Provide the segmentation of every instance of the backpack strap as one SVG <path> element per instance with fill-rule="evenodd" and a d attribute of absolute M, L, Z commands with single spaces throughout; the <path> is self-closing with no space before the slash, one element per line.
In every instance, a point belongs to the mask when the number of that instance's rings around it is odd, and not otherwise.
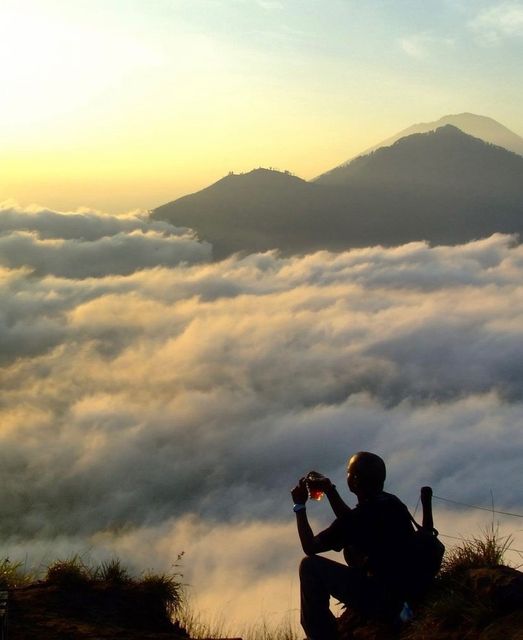
<path fill-rule="evenodd" d="M 410 512 L 409 511 L 409 515 L 410 519 L 417 531 L 423 531 L 427 533 L 429 533 L 435 536 L 439 536 L 439 531 L 433 527 L 431 528 L 433 529 L 428 529 L 424 527 L 416 521 Z"/>

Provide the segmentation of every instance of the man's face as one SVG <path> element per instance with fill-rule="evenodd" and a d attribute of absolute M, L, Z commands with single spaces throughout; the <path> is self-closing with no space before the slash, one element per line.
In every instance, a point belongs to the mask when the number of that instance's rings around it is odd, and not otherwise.
<path fill-rule="evenodd" d="M 356 469 L 357 471 L 357 459 L 354 455 L 349 461 L 347 469 L 347 483 L 350 491 L 354 493 L 358 485 Z"/>

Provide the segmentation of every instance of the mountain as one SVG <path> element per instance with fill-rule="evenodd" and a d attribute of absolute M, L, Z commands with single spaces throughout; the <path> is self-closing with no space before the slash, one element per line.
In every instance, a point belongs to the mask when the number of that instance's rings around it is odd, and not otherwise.
<path fill-rule="evenodd" d="M 391 137 L 364 151 L 360 155 L 367 155 L 380 148 L 390 146 L 400 139 L 415 134 L 431 132 L 445 125 L 452 125 L 469 135 L 519 154 L 523 156 L 523 138 L 495 120 L 489 117 L 468 113 L 462 113 L 453 115 L 447 115 L 436 121 L 415 124 L 403 130 Z M 333 170 L 329 170 L 315 179 L 319 180 L 326 178 Z M 355 158 L 351 158 L 334 169 L 345 166 Z"/>
<path fill-rule="evenodd" d="M 423 239 L 436 243 L 457 243 L 499 232 L 523 233 L 523 157 L 464 133 L 454 126 L 446 125 L 428 133 L 410 135 L 332 171 L 328 176 L 309 183 L 290 174 L 264 169 L 257 169 L 246 174 L 230 175 L 201 191 L 166 204 L 152 211 L 151 217 L 195 229 L 199 237 L 213 244 L 215 258 L 221 258 L 237 251 L 255 252 L 278 248 L 286 254 L 302 253 L 320 249 L 338 250 L 377 243 L 389 245 Z"/>
<path fill-rule="evenodd" d="M 478 194 L 495 190 L 504 191 L 518 189 L 523 163 L 523 157 L 464 133 L 456 127 L 449 124 L 427 133 L 417 133 L 401 138 L 390 146 L 382 147 L 364 156 L 359 156 L 348 164 L 334 169 L 314 181 L 319 184 L 334 184 L 339 185 L 360 184 L 388 186 L 392 188 L 403 186 L 434 187 L 459 191 L 473 191 Z"/>
<path fill-rule="evenodd" d="M 250 252 L 261 251 L 276 247 L 284 247 L 291 252 L 298 251 L 304 246 L 309 246 L 307 238 L 313 238 L 322 210 L 322 189 L 289 173 L 260 168 L 244 174 L 230 174 L 199 192 L 185 196 L 154 209 L 151 215 L 156 219 L 166 220 L 178 226 L 190 227 L 196 230 L 200 238 L 208 240 L 212 243 L 214 256 L 220 258 L 236 251 L 246 250 Z"/>

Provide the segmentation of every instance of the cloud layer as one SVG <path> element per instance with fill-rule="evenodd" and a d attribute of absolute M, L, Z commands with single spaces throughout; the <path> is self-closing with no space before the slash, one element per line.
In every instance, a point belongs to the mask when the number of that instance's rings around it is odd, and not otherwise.
<path fill-rule="evenodd" d="M 467 502 L 489 504 L 491 490 L 498 506 L 521 512 L 520 463 L 523 450 L 523 250 L 511 237 L 499 235 L 457 247 L 431 247 L 419 242 L 395 248 L 374 247 L 335 254 L 325 252 L 283 259 L 274 252 L 199 264 L 210 253 L 187 232 L 151 226 L 139 218 L 111 219 L 84 213 L 64 222 L 64 234 L 54 212 L 39 211 L 32 216 L 13 210 L 1 220 L 4 244 L 28 241 L 0 270 L 0 360 L 2 383 L 0 410 L 0 463 L 5 475 L 0 534 L 6 550 L 47 549 L 46 553 L 88 547 L 95 556 L 116 552 L 139 567 L 169 566 L 181 549 L 186 551 L 186 577 L 206 607 L 230 605 L 232 613 L 247 612 L 247 602 L 264 604 L 267 611 L 296 607 L 291 577 L 300 554 L 290 511 L 289 489 L 301 474 L 316 467 L 343 487 L 345 458 L 359 448 L 382 453 L 389 466 L 389 487 L 414 507 L 420 485 L 433 484 L 436 494 Z M 448 534 L 465 533 L 482 515 L 473 514 L 471 522 L 435 506 Z M 125 246 L 125 270 L 111 254 L 98 251 L 103 243 Z M 318 527 L 331 518 L 324 505 L 314 506 Z M 57 245 L 37 261 L 39 242 Z M 167 242 L 174 261 L 169 262 L 156 243 Z M 97 245 L 94 258 L 85 245 Z"/>
<path fill-rule="evenodd" d="M 211 256 L 210 244 L 198 242 L 190 230 L 176 227 L 162 222 L 149 222 L 138 214 L 118 217 L 88 211 L 66 214 L 39 208 L 21 209 L 15 205 L 5 203 L 0 205 L 0 265 L 13 269 L 24 267 L 31 270 L 35 275 L 52 275 L 68 278 L 102 277 L 111 274 L 127 275 L 137 270 L 159 266 L 173 266 L 182 262 L 194 263 L 209 260 Z"/>

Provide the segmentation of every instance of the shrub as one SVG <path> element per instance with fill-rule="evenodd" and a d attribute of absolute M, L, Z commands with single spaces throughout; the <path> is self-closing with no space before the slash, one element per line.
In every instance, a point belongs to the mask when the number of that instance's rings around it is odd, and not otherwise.
<path fill-rule="evenodd" d="M 77 554 L 67 559 L 58 560 L 48 567 L 46 581 L 50 584 L 56 585 L 61 587 L 72 588 L 87 585 L 93 577 L 91 570 Z"/>
<path fill-rule="evenodd" d="M 161 603 L 168 615 L 172 617 L 181 607 L 183 600 L 183 585 L 179 582 L 177 574 L 162 574 L 146 573 L 142 578 L 139 583 L 145 595 L 154 601 Z"/>

